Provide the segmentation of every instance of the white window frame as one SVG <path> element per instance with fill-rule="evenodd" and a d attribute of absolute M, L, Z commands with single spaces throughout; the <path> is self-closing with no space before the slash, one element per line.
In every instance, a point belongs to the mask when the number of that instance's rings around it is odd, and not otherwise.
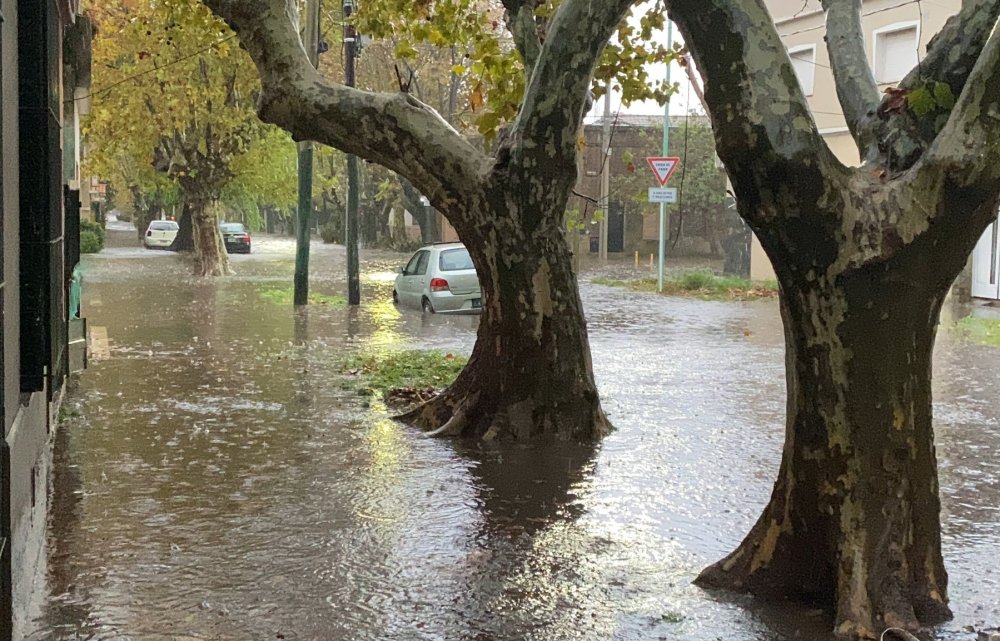
<path fill-rule="evenodd" d="M 805 45 L 799 45 L 788 47 L 786 51 L 790 61 L 793 54 L 798 54 L 807 51 L 812 51 L 812 85 L 807 92 L 800 79 L 797 78 L 805 96 L 809 97 L 813 95 L 815 90 L 816 76 L 816 44 L 807 44 Z"/>
<path fill-rule="evenodd" d="M 915 30 L 915 50 L 918 61 L 921 59 L 920 51 L 921 41 L 921 25 L 919 20 L 912 20 L 893 23 L 879 28 L 872 31 L 872 52 L 871 65 L 876 81 L 879 85 L 891 84 L 899 82 L 903 78 L 891 79 L 885 79 L 878 77 L 877 73 L 878 48 L 879 36 L 896 32 L 911 30 Z"/>

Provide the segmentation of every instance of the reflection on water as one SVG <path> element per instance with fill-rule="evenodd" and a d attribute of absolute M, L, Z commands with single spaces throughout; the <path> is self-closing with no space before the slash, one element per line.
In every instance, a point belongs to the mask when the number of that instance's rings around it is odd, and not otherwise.
<path fill-rule="evenodd" d="M 108 639 L 454 639 L 485 640 L 823 639 L 830 624 L 820 612 L 751 608 L 746 600 L 709 594 L 690 585 L 698 570 L 733 547 L 754 521 L 769 493 L 780 455 L 784 397 L 781 333 L 774 303 L 728 304 L 676 300 L 588 285 L 584 289 L 598 383 L 617 430 L 595 450 L 564 443 L 520 449 L 462 446 L 424 437 L 361 407 L 360 399 L 338 385 L 337 356 L 349 350 L 423 345 L 468 352 L 474 339 L 476 318 L 427 316 L 388 303 L 395 254 L 373 255 L 365 263 L 365 304 L 360 310 L 317 305 L 296 313 L 259 297 L 261 287 L 285 286 L 292 260 L 277 248 L 238 260 L 239 277 L 213 282 L 163 276 L 173 261 L 136 252 L 89 258 L 85 308 L 91 324 L 108 327 L 112 358 L 92 365 L 69 404 L 80 412 L 60 434 L 46 596 L 32 640 Z M 946 551 L 956 618 L 940 635 L 962 639 L 960 627 L 1000 621 L 999 584 L 993 568 L 1000 536 L 1000 479 L 997 351 L 943 337 L 938 348 L 936 384 Z M 313 288 L 328 294 L 342 290 L 343 257 L 337 248 L 316 247 Z"/>

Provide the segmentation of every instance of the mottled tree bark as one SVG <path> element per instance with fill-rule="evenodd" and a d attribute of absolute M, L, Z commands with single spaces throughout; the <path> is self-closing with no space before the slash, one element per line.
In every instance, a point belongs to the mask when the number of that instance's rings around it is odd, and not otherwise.
<path fill-rule="evenodd" d="M 484 301 L 475 347 L 468 365 L 455 382 L 436 399 L 402 417 L 437 434 L 522 440 L 541 436 L 593 440 L 606 433 L 611 428 L 602 410 L 592 372 L 586 326 L 568 249 L 560 227 L 549 223 L 535 228 L 517 223 L 533 217 L 504 208 L 511 215 L 504 225 L 493 225 L 489 201 L 483 200 L 477 209 L 483 211 L 482 224 L 459 230 L 479 271 Z M 512 204 L 506 199 L 500 201 L 500 208 Z"/>
<path fill-rule="evenodd" d="M 231 275 L 232 271 L 219 227 L 218 217 L 212 209 L 203 202 L 190 202 L 190 209 L 194 244 L 193 263 L 193 275 L 198 276 L 216 276 Z"/>
<path fill-rule="evenodd" d="M 715 129 L 718 152 L 731 178 L 740 213 L 758 236 L 774 267 L 780 284 L 786 349 L 787 417 L 784 453 L 772 496 L 757 524 L 733 553 L 701 574 L 698 583 L 776 598 L 801 598 L 827 604 L 835 613 L 837 634 L 844 639 L 877 639 L 888 626 L 912 631 L 949 618 L 947 579 L 941 552 L 940 513 L 931 408 L 931 365 L 934 339 L 942 301 L 981 233 L 995 217 L 1000 184 L 1000 125 L 992 115 L 1000 108 L 1000 39 L 994 27 L 1000 0 L 971 0 L 941 33 L 928 57 L 938 77 L 920 79 L 945 82 L 962 93 L 943 127 L 917 126 L 905 103 L 890 112 L 881 110 L 858 30 L 858 0 L 824 0 L 830 57 L 846 119 L 866 166 L 846 168 L 832 156 L 815 127 L 771 19 L 760 0 L 670 0 L 670 9 L 706 80 L 706 99 Z"/>
<path fill-rule="evenodd" d="M 701 585 L 743 590 L 774 598 L 800 598 L 834 607 L 837 633 L 847 637 L 876 638 L 885 627 L 916 628 L 948 619 L 947 578 L 941 555 L 938 488 L 931 415 L 931 354 L 944 287 L 932 290 L 898 277 L 899 271 L 880 268 L 859 270 L 832 283 L 793 284 L 782 281 L 781 312 L 785 324 L 788 397 L 788 432 L 779 475 L 770 501 L 759 521 L 737 550 L 700 574 Z"/>

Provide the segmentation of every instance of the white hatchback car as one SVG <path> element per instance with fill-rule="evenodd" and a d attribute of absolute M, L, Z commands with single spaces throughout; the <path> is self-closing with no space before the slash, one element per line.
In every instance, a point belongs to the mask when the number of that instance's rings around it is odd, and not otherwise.
<path fill-rule="evenodd" d="M 179 229 L 178 223 L 174 221 L 164 220 L 154 220 L 149 224 L 143 241 L 144 245 L 147 249 L 160 248 L 165 248 L 170 246 L 176 237 Z"/>
<path fill-rule="evenodd" d="M 461 243 L 440 243 L 426 246 L 418 250 L 396 277 L 392 296 L 395 303 L 419 308 L 428 313 L 480 313 L 482 304 L 482 295 L 478 277 L 468 250 Z"/>

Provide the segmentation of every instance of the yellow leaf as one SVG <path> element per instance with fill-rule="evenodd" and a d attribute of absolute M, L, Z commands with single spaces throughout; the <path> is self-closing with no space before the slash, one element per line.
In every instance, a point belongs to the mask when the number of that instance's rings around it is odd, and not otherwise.
<path fill-rule="evenodd" d="M 485 103 L 481 83 L 477 83 L 477 84 L 470 94 L 469 100 L 472 111 L 475 112 L 481 110 Z"/>

